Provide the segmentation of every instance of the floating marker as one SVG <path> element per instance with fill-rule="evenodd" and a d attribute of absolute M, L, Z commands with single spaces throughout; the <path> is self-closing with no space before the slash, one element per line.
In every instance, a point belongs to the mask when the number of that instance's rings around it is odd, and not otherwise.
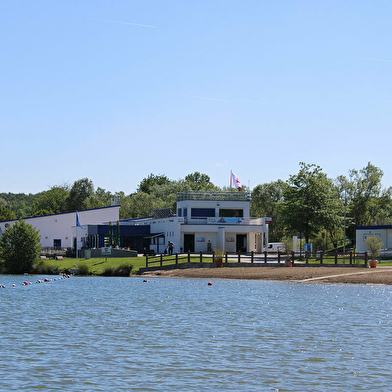
<path fill-rule="evenodd" d="M 212 286 L 212 282 L 208 282 L 208 286 Z"/>

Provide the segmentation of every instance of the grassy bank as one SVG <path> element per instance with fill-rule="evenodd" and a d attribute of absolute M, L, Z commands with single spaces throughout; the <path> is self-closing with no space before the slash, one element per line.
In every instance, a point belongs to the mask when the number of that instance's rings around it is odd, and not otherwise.
<path fill-rule="evenodd" d="M 65 258 L 62 260 L 57 260 L 49 259 L 41 260 L 37 272 L 48 273 L 61 273 L 63 270 L 68 272 L 72 269 L 77 268 L 85 275 L 116 275 L 115 271 L 120 270 L 122 266 L 128 265 L 126 266 L 132 265 L 132 274 L 137 273 L 139 269 L 146 266 L 146 257 L 111 258 L 99 257 L 100 258 L 80 259 L 78 261 L 78 265 L 76 265 L 76 258 Z M 160 257 L 149 257 L 149 266 L 160 266 Z M 174 258 L 169 256 L 163 257 L 163 265 L 172 264 L 174 263 Z M 179 258 L 178 263 L 184 263 L 188 262 L 188 257 Z M 197 257 L 191 257 L 191 262 L 199 262 L 201 258 Z M 110 269 L 114 273 L 110 274 Z"/>

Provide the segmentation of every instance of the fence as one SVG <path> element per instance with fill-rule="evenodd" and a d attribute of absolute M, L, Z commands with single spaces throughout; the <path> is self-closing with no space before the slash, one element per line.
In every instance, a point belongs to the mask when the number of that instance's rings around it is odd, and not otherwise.
<path fill-rule="evenodd" d="M 273 265 L 286 263 L 284 264 L 293 266 L 297 265 L 321 265 L 325 264 L 348 265 L 368 264 L 368 256 L 367 252 L 363 253 L 355 253 L 351 252 L 346 255 L 339 255 L 337 251 L 332 254 L 325 254 L 319 251 L 316 256 L 316 261 L 310 261 L 311 256 L 309 252 L 305 252 L 303 256 L 292 252 L 291 255 L 279 252 L 273 255 L 267 252 L 259 253 L 252 252 L 248 253 L 243 253 L 239 252 L 234 254 L 230 254 L 226 252 L 222 260 L 223 264 L 235 263 L 240 264 L 269 264 Z M 167 256 L 163 255 L 157 256 L 150 256 L 146 255 L 146 269 L 156 267 L 170 266 L 174 267 L 185 263 L 212 264 L 216 263 L 216 258 L 214 253 L 203 254 L 203 251 L 196 255 L 189 252 L 185 254 L 176 254 L 172 256 Z"/>

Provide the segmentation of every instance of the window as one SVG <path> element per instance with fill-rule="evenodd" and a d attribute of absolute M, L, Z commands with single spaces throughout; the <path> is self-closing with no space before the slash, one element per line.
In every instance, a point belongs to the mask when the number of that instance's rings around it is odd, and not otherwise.
<path fill-rule="evenodd" d="M 203 219 L 201 218 L 215 217 L 215 208 L 191 208 L 191 218 L 194 218 L 199 219 L 197 218 Z"/>
<path fill-rule="evenodd" d="M 241 209 L 220 209 L 219 212 L 219 216 L 222 217 L 243 217 L 243 210 Z"/>

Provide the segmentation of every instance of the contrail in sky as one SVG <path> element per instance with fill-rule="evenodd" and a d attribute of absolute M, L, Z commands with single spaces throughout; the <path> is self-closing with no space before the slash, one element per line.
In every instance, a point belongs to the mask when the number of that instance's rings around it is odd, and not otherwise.
<path fill-rule="evenodd" d="M 221 102 L 225 102 L 229 103 L 234 101 L 229 100 L 219 99 L 208 97 L 197 96 L 187 95 L 183 95 L 184 97 L 200 99 L 216 101 Z M 265 104 L 265 102 L 256 101 L 244 100 L 236 100 L 233 102 L 241 102 L 250 103 L 261 104 Z"/>
<path fill-rule="evenodd" d="M 156 26 L 148 25 L 132 23 L 128 22 L 114 21 L 110 20 L 94 19 L 90 19 L 92 20 L 99 21 L 103 22 L 110 23 L 122 24 L 135 26 L 139 27 L 156 28 L 158 27 Z"/>
<path fill-rule="evenodd" d="M 375 58 L 361 57 L 356 57 L 356 58 L 368 60 L 381 62 L 385 62 L 392 63 L 392 60 L 379 59 Z"/>

